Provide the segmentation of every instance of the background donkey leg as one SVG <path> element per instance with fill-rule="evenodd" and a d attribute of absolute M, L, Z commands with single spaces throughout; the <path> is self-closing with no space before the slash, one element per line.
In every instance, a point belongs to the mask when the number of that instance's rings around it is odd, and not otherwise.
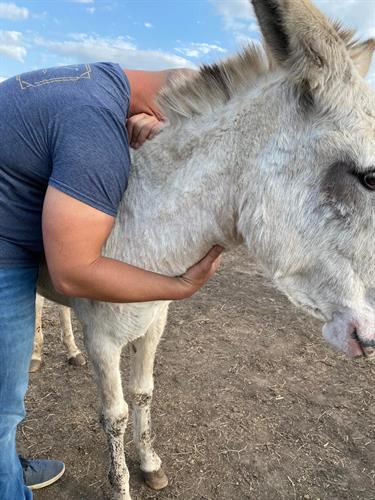
<path fill-rule="evenodd" d="M 59 305 L 59 311 L 60 321 L 62 328 L 62 338 L 63 342 L 67 349 L 68 353 L 68 359 L 69 363 L 75 366 L 82 366 L 86 364 L 85 358 L 81 352 L 78 348 L 75 342 L 74 334 L 72 328 L 71 313 L 71 309 L 65 306 Z"/>
<path fill-rule="evenodd" d="M 126 429 L 128 418 L 128 406 L 124 399 L 121 380 L 120 363 L 121 348 L 110 341 L 103 331 L 98 332 L 93 332 L 92 336 L 86 338 L 86 346 L 88 353 L 93 365 L 97 383 L 100 391 L 102 403 L 102 409 L 101 422 L 107 437 L 110 456 L 110 465 L 109 478 L 113 491 L 113 500 L 131 500 L 129 489 L 129 473 L 125 462 L 124 441 L 124 434 Z"/>
<path fill-rule="evenodd" d="M 39 371 L 41 367 L 42 361 L 43 334 L 42 329 L 42 315 L 44 300 L 44 298 L 38 294 L 36 296 L 36 309 L 35 330 L 35 334 L 33 348 L 32 358 L 30 363 L 29 372 L 32 373 Z"/>
<path fill-rule="evenodd" d="M 144 336 L 134 341 L 130 347 L 131 364 L 130 381 L 130 390 L 132 394 L 133 402 L 134 441 L 138 451 L 140 459 L 140 467 L 143 472 L 146 484 L 155 490 L 159 490 L 167 486 L 168 480 L 161 466 L 161 460 L 154 450 L 152 445 L 151 428 L 151 418 L 150 411 L 153 389 L 153 373 L 154 361 L 156 349 L 165 326 L 167 317 L 167 306 L 165 311 L 156 319 Z"/>

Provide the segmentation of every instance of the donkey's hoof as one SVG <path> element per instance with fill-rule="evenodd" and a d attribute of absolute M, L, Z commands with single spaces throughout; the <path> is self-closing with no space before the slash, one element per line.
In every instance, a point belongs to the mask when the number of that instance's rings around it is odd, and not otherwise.
<path fill-rule="evenodd" d="M 68 363 L 74 366 L 82 366 L 86 365 L 86 360 L 82 353 L 78 353 L 76 356 L 69 358 Z"/>
<path fill-rule="evenodd" d="M 151 488 L 155 490 L 160 490 L 164 488 L 168 485 L 168 479 L 162 468 L 161 467 L 158 471 L 150 472 L 143 472 L 143 475 L 145 483 Z"/>
<path fill-rule="evenodd" d="M 42 361 L 39 359 L 32 359 L 30 364 L 29 371 L 30 373 L 34 373 L 40 371 L 42 366 Z"/>

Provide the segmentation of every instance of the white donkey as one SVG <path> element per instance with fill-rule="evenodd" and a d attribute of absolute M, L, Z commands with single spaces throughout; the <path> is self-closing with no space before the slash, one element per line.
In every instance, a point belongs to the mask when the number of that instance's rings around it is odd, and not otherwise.
<path fill-rule="evenodd" d="M 72 327 L 70 308 L 59 304 L 59 317 L 62 330 L 62 339 L 68 353 L 68 362 L 74 366 L 84 366 L 86 361 L 84 356 L 79 349 L 76 344 Z M 39 371 L 42 365 L 42 352 L 44 340 L 42 325 L 42 315 L 44 302 L 44 298 L 37 293 L 36 302 L 36 310 L 35 333 L 32 356 L 29 371 L 32 373 Z"/>
<path fill-rule="evenodd" d="M 129 185 L 113 230 L 105 249 L 105 255 L 154 271 L 169 275 L 179 275 L 206 253 L 215 243 L 230 248 L 244 243 L 278 288 L 309 312 L 325 321 L 324 335 L 333 345 L 352 356 L 369 352 L 375 345 L 375 140 L 375 95 L 361 77 L 367 72 L 374 46 L 373 40 L 358 44 L 351 41 L 352 34 L 331 23 L 306 0 L 252 0 L 265 39 L 267 56 L 254 47 L 222 64 L 205 67 L 194 77 L 181 77 L 162 92 L 160 103 L 169 122 L 160 134 L 134 154 Z M 108 439 L 111 462 L 109 475 L 115 500 L 130 500 L 129 476 L 124 453 L 124 434 L 128 419 L 128 406 L 124 399 L 120 371 L 120 355 L 123 347 L 132 341 L 130 390 L 133 396 L 134 438 L 147 484 L 156 489 L 164 488 L 168 482 L 151 439 L 150 408 L 153 389 L 153 365 L 155 352 L 167 318 L 168 302 L 113 304 L 80 299 L 70 301 L 83 325 L 87 350 L 95 371 L 102 400 L 102 422 Z M 44 295 L 52 294 L 44 278 Z"/>

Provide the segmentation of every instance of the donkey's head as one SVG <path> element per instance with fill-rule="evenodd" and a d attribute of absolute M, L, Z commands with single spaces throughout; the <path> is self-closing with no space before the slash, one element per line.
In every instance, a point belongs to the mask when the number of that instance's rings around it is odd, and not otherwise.
<path fill-rule="evenodd" d="M 351 356 L 361 355 L 375 345 L 375 94 L 362 79 L 368 71 L 375 44 L 374 39 L 360 44 L 352 42 L 352 33 L 329 21 L 307 0 L 251 0 L 276 72 L 266 91 L 276 102 L 274 130 L 257 156 L 257 168 L 261 173 L 261 184 L 256 187 L 262 193 L 250 224 L 245 215 L 238 225 L 249 246 L 259 248 L 257 255 L 272 276 L 277 285 L 292 301 L 326 322 L 323 335 L 335 346 Z"/>

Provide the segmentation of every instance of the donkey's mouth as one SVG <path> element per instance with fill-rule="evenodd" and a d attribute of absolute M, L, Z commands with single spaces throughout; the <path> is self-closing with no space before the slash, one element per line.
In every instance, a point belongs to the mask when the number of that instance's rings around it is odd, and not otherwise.
<path fill-rule="evenodd" d="M 375 340 L 363 337 L 358 329 L 357 322 L 345 315 L 335 314 L 332 320 L 323 326 L 323 336 L 332 346 L 344 353 L 349 357 L 354 358 L 366 356 L 364 357 L 375 360 Z"/>
<path fill-rule="evenodd" d="M 370 340 L 368 339 L 361 339 L 358 335 L 357 330 L 353 330 L 351 337 L 358 343 L 362 350 L 364 356 L 371 359 L 371 358 L 375 360 L 375 339 Z"/>
<path fill-rule="evenodd" d="M 365 356 L 365 352 L 363 347 L 362 345 L 356 329 L 354 329 L 348 337 L 347 340 L 347 348 L 348 352 L 347 353 L 350 357 L 355 358 L 361 357 Z"/>

